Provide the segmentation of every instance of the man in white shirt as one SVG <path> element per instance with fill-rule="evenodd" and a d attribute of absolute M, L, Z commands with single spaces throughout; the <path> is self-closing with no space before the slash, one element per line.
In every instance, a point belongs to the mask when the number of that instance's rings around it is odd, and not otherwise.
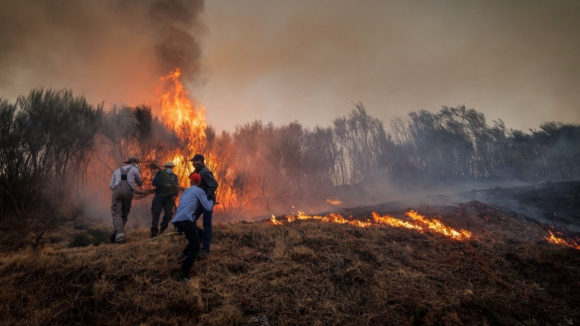
<path fill-rule="evenodd" d="M 211 211 L 213 207 L 214 202 L 207 199 L 207 194 L 199 186 L 202 177 L 196 173 L 190 174 L 191 186 L 182 192 L 174 219 L 171 221 L 178 230 L 184 233 L 188 241 L 188 245 L 177 258 L 182 261 L 181 270 L 177 277 L 177 281 L 182 282 L 188 279 L 189 272 L 200 250 L 200 237 L 198 228 L 195 222 L 195 213 L 200 205 L 206 210 Z"/>
<path fill-rule="evenodd" d="M 124 229 L 131 207 L 131 206 L 135 184 L 140 187 L 143 183 L 138 168 L 138 159 L 135 157 L 131 157 L 125 162 L 127 165 L 114 171 L 109 187 L 113 191 L 112 198 L 112 204 L 111 208 L 114 229 L 114 233 L 111 236 L 111 243 L 122 243 L 126 242 Z"/>

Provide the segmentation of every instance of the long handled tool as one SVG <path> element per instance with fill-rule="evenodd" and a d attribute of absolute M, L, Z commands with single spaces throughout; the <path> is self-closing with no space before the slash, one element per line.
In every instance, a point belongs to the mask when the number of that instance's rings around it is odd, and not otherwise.
<path fill-rule="evenodd" d="M 176 234 L 181 234 L 181 232 L 172 232 L 159 236 L 157 236 L 146 241 L 146 242 L 150 242 L 155 241 L 161 238 Z"/>

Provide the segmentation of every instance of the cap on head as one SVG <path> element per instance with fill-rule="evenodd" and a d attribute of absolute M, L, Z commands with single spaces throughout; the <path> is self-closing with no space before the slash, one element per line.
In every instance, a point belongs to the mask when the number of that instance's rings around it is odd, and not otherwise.
<path fill-rule="evenodd" d="M 197 173 L 191 173 L 189 177 L 192 183 L 200 183 L 201 181 L 201 176 Z"/>
<path fill-rule="evenodd" d="M 205 159 L 203 155 L 199 154 L 195 154 L 190 160 L 191 161 L 201 160 L 203 163 L 205 160 Z"/>
<path fill-rule="evenodd" d="M 137 163 L 139 162 L 138 158 L 133 156 L 134 157 L 130 157 L 127 161 L 123 162 L 129 164 L 133 163 Z"/>
<path fill-rule="evenodd" d="M 165 163 L 164 166 L 165 167 L 169 167 L 173 168 L 175 166 L 173 162 L 169 161 Z"/>

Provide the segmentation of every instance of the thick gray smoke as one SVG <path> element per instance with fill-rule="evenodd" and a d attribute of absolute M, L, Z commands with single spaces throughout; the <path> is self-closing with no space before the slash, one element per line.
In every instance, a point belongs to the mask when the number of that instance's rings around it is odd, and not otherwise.
<path fill-rule="evenodd" d="M 199 61 L 201 56 L 201 52 L 199 44 L 191 33 L 191 29 L 195 26 L 198 14 L 203 10 L 203 0 L 156 0 L 151 3 L 149 18 L 153 26 L 153 32 L 156 37 L 155 50 L 159 60 L 161 72 L 166 72 L 176 68 L 180 68 L 186 77 L 194 78 L 199 72 Z"/>
<path fill-rule="evenodd" d="M 71 88 L 76 93 L 82 93 L 92 102 L 99 102 L 106 98 L 118 103 L 134 104 L 151 100 L 160 76 L 168 74 L 171 69 L 180 68 L 186 80 L 193 81 L 199 76 L 201 51 L 198 36 L 204 31 L 199 20 L 204 8 L 204 0 L 49 0 L 39 1 L 17 0 L 5 0 L 0 3 L 0 96 L 8 97 L 28 92 L 31 87 L 42 86 L 56 88 Z M 38 81 L 51 82 L 40 86 Z"/>

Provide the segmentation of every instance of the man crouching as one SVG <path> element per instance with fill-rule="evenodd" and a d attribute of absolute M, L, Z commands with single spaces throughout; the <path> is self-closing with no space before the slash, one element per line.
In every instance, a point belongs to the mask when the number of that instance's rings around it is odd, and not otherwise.
<path fill-rule="evenodd" d="M 207 195 L 202 189 L 198 187 L 201 181 L 201 176 L 195 173 L 190 176 L 191 182 L 191 186 L 182 192 L 174 219 L 171 221 L 178 230 L 184 233 L 188 241 L 188 244 L 183 251 L 177 258 L 182 260 L 181 271 L 178 275 L 176 280 L 182 282 L 188 279 L 189 272 L 200 250 L 200 237 L 194 215 L 200 204 L 208 211 L 212 210 L 214 202 L 207 199 Z"/>

